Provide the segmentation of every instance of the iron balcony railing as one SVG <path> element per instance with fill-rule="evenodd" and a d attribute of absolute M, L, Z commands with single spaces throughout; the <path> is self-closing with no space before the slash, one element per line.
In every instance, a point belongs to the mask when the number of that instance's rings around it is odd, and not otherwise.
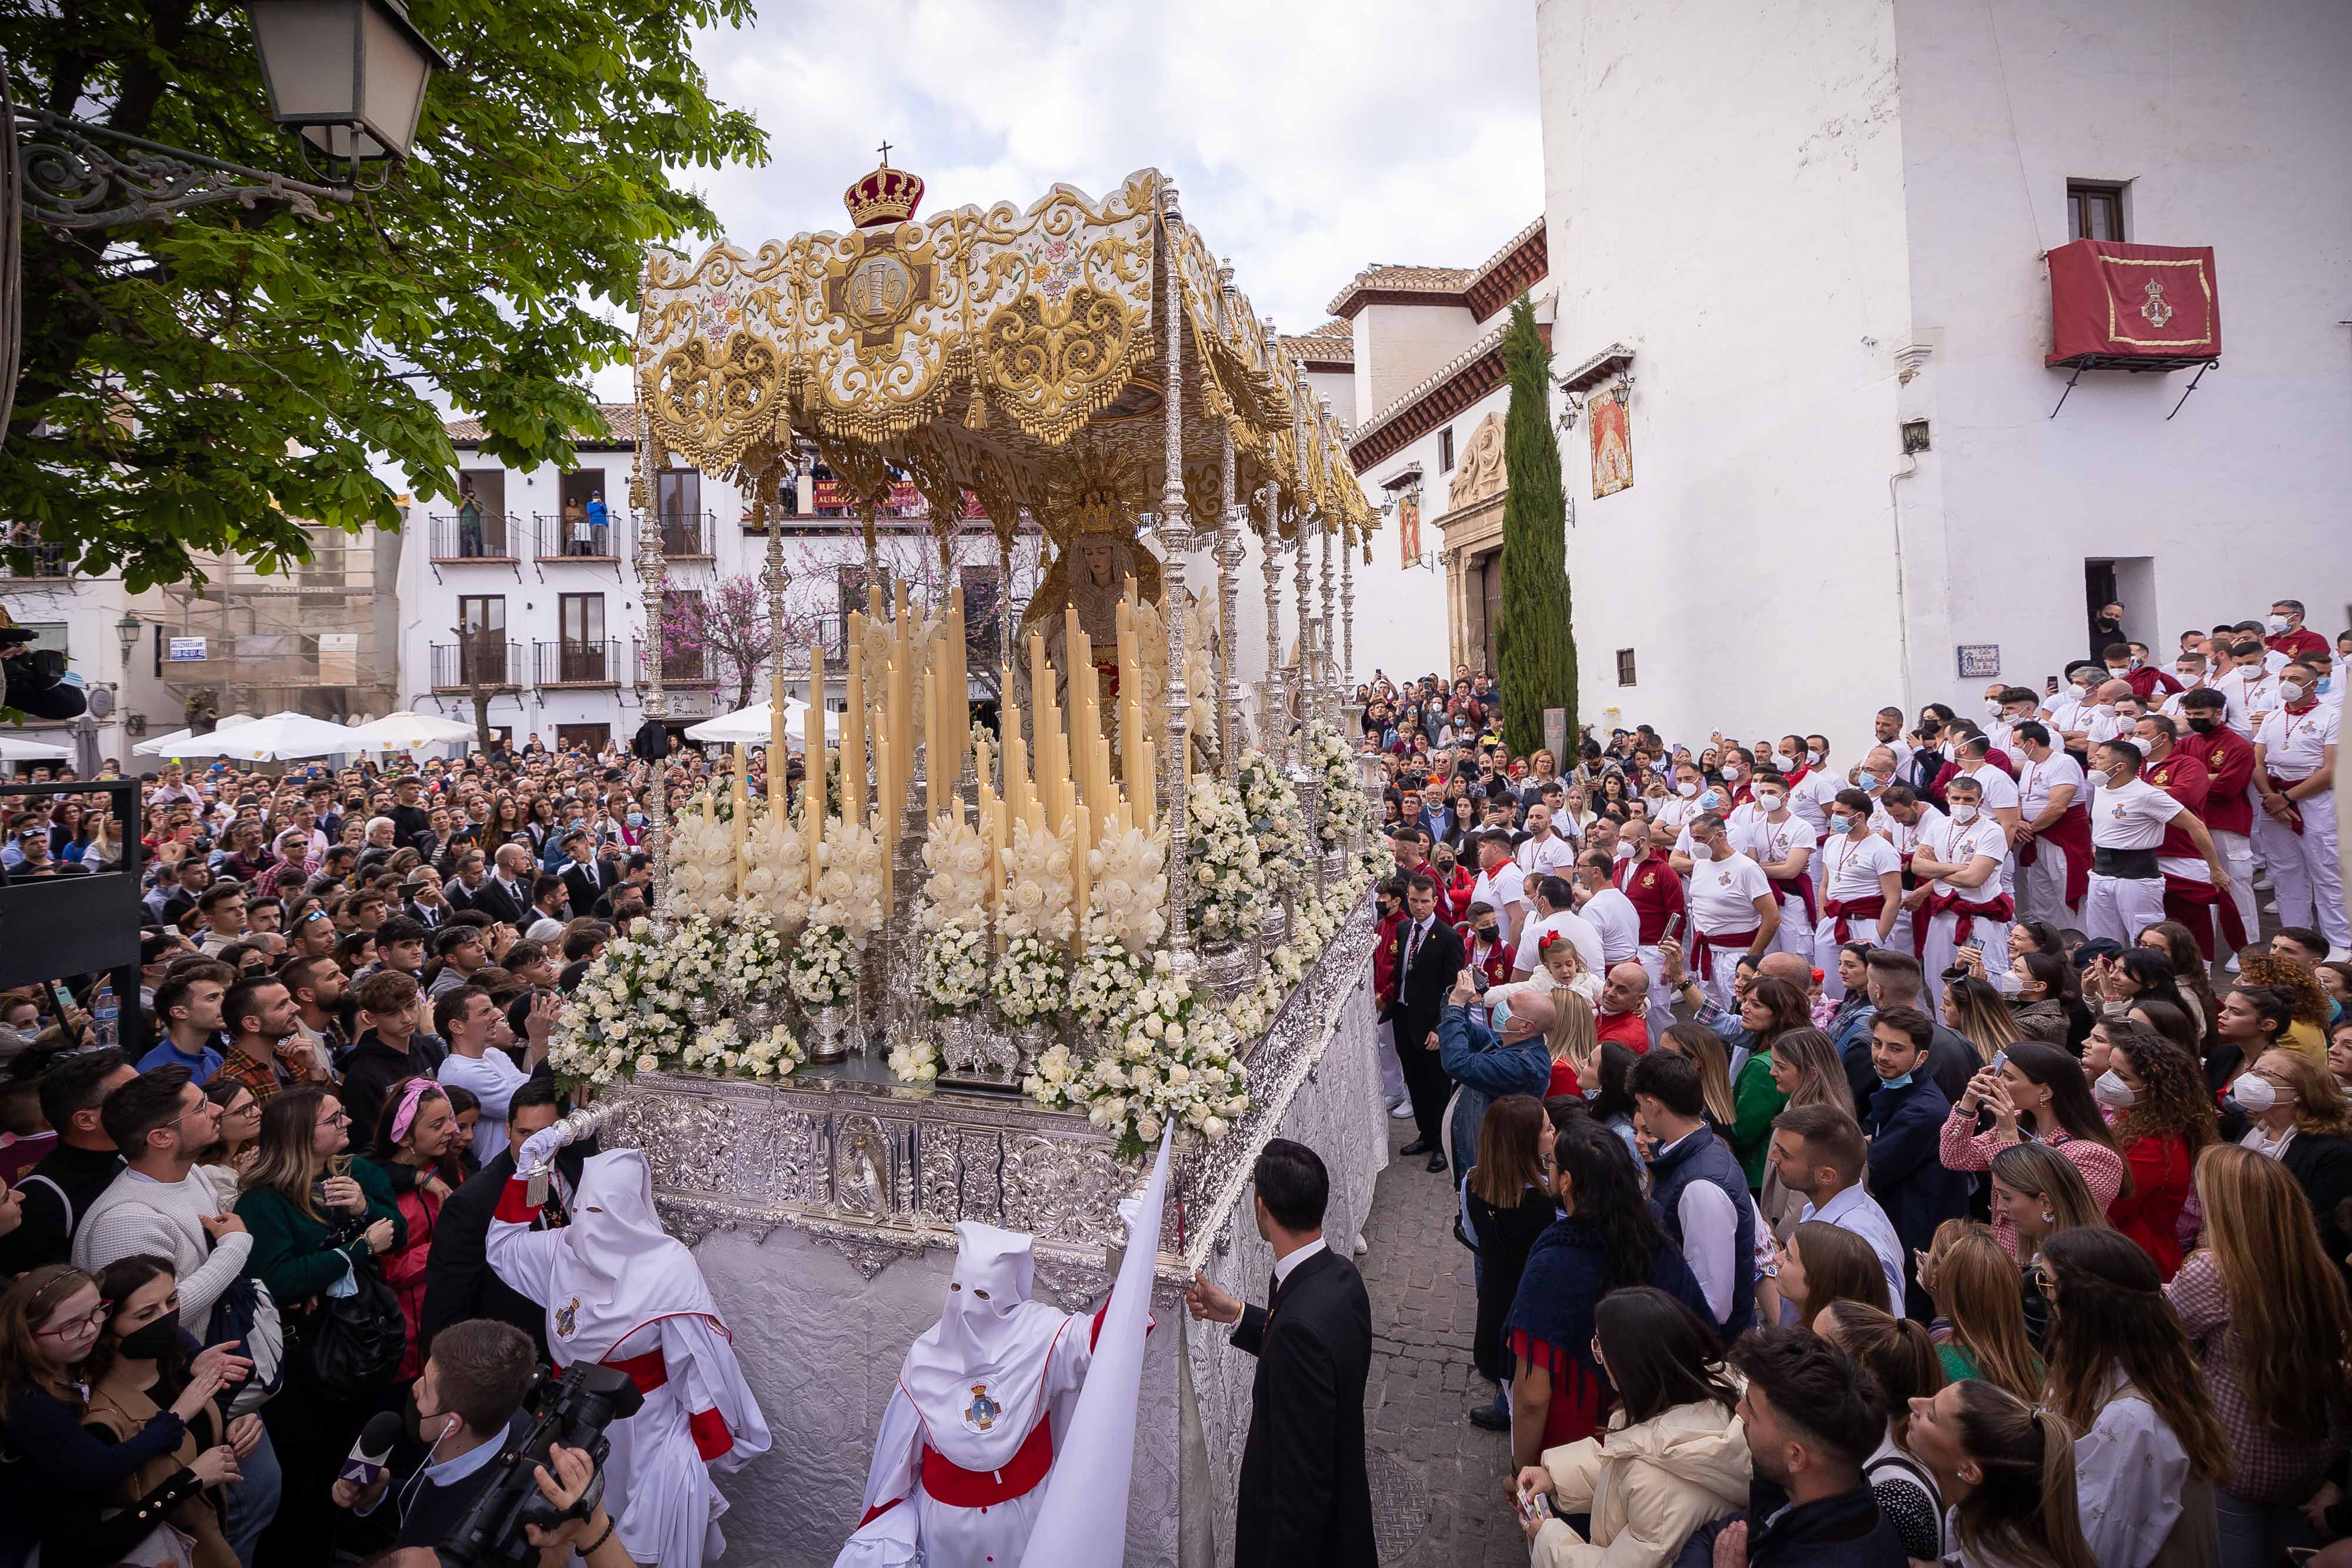
<path fill-rule="evenodd" d="M 621 664 L 618 641 L 564 641 L 535 643 L 534 646 L 535 684 L 539 686 L 607 686 L 619 685 Z"/>
<path fill-rule="evenodd" d="M 526 527 L 526 518 L 499 512 L 483 512 L 477 514 L 433 514 L 426 518 L 430 559 L 436 563 L 472 561 L 509 563 L 517 559 L 517 536 Z"/>
<path fill-rule="evenodd" d="M 478 640 L 461 643 L 435 643 L 428 646 L 433 689 L 438 692 L 465 692 L 478 685 L 486 688 L 512 689 L 520 685 L 524 667 L 519 643 L 509 641 Z"/>

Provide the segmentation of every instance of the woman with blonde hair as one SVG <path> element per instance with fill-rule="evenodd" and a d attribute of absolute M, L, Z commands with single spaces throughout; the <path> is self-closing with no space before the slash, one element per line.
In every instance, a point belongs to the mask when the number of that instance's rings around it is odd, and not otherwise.
<path fill-rule="evenodd" d="M 1796 1310 L 1798 1322 L 1810 1323 L 1836 1301 L 1853 1301 L 1885 1308 L 1888 1290 L 1886 1275 L 1870 1245 L 1856 1234 L 1822 1220 L 1800 1222 L 1780 1251 L 1778 1290 L 1781 1299 Z"/>
<path fill-rule="evenodd" d="M 1678 1023 L 1666 1028 L 1656 1047 L 1687 1057 L 1697 1066 L 1707 1117 L 1719 1135 L 1732 1124 L 1735 1112 L 1727 1051 L 1720 1036 L 1713 1030 L 1700 1024 Z"/>
<path fill-rule="evenodd" d="M 2240 1146 L 2279 1162 L 2302 1188 L 2315 1217 L 2323 1246 L 2331 1257 L 2343 1260 L 2352 1243 L 2336 1221 L 2339 1206 L 2352 1194 L 2352 1105 L 2323 1061 L 2316 1063 L 2281 1043 L 2263 1051 L 2231 1086 L 2231 1100 L 2246 1119 L 2249 1130 L 2239 1139 Z"/>
<path fill-rule="evenodd" d="M 2279 1039 L 2279 1045 L 2324 1063 L 2328 1005 L 2326 992 L 2313 966 L 2264 946 L 2246 948 L 2240 956 L 2241 969 L 2235 983 L 2238 988 L 2266 987 L 2284 992 L 2289 1001 L 2289 1024 Z"/>
<path fill-rule="evenodd" d="M 2081 1532 L 2073 1436 L 2062 1417 L 1980 1379 L 1948 1385 L 1932 1398 L 1914 1400 L 1910 1426 L 1913 1452 L 1936 1475 L 1942 1496 L 1950 1507 L 1950 1543 L 1943 1563 L 1961 1568 L 2103 1568 Z"/>
<path fill-rule="evenodd" d="M 2208 1386 L 2235 1450 L 2235 1469 L 2216 1497 L 2224 1564 L 2274 1564 L 2284 1547 L 2313 1542 L 2299 1509 L 2324 1479 L 2352 1408 L 2352 1375 L 2343 1352 L 2352 1338 L 2352 1309 L 2336 1258 L 2324 1248 L 2309 1204 L 2294 1180 L 2278 1163 L 2246 1149 L 2222 1144 L 2206 1151 L 2198 1163 L 2195 1186 L 2207 1218 L 2204 1247 L 2189 1257 L 2164 1292 L 2201 1362 Z"/>
<path fill-rule="evenodd" d="M 1851 1118 L 1855 1116 L 1855 1107 L 1843 1067 L 1828 1034 L 1816 1029 L 1790 1030 L 1775 1039 L 1767 1062 L 1774 1085 L 1786 1098 L 1787 1107 L 1818 1103 L 1832 1104 Z M 1768 1162 L 1759 1206 L 1777 1241 L 1786 1242 L 1809 1200 L 1784 1186 L 1775 1166 Z"/>
<path fill-rule="evenodd" d="M 1950 980 L 1945 984 L 1941 1005 L 1944 1022 L 1972 1043 L 1981 1064 L 1990 1066 L 2024 1036 L 2012 1011 L 2000 991 L 1985 980 L 1972 976 Z"/>
<path fill-rule="evenodd" d="M 1937 1351 L 1947 1382 L 1981 1377 L 2022 1398 L 2039 1398 L 2042 1382 L 2042 1367 L 2028 1333 L 2015 1265 L 1982 1223 L 1971 1220 L 1946 1220 L 1917 1265 L 1920 1281 L 1934 1298 L 1941 1335 Z"/>

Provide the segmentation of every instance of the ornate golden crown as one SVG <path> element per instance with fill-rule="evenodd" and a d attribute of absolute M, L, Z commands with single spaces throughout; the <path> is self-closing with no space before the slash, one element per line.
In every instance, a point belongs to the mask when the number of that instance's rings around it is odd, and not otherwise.
<path fill-rule="evenodd" d="M 923 179 L 910 172 L 890 168 L 887 161 L 888 143 L 885 142 L 880 166 L 849 185 L 843 199 L 856 228 L 893 225 L 911 220 L 925 193 Z"/>

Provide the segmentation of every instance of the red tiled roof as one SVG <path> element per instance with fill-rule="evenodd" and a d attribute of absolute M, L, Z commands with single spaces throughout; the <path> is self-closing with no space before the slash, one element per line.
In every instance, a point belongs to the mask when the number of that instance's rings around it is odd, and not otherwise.
<path fill-rule="evenodd" d="M 1309 364 L 1352 364 L 1354 350 L 1352 325 L 1346 320 L 1333 319 L 1305 334 L 1283 336 L 1281 341 L 1297 360 Z"/>
<path fill-rule="evenodd" d="M 1476 319 L 1485 320 L 1548 272 L 1545 221 L 1538 216 L 1477 267 L 1465 268 L 1376 264 L 1359 272 L 1327 308 L 1333 316 L 1349 319 L 1364 306 L 1374 303 L 1452 304 L 1470 308 Z"/>
<path fill-rule="evenodd" d="M 634 446 L 637 432 L 637 409 L 635 403 L 598 403 L 598 407 L 610 432 L 609 437 L 583 437 L 595 445 Z M 485 430 L 480 418 L 468 416 L 446 422 L 445 430 L 453 444 L 460 446 L 478 445 L 485 437 Z"/>

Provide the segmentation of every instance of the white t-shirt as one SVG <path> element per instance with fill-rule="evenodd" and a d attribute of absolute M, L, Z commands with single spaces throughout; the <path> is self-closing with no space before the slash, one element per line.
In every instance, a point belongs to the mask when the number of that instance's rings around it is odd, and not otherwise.
<path fill-rule="evenodd" d="M 1811 851 L 1818 844 L 1820 835 L 1816 829 L 1792 811 L 1786 820 L 1777 823 L 1759 817 L 1755 825 L 1755 834 L 1759 841 L 1759 862 L 1765 864 L 1776 864 L 1785 861 L 1797 850 Z"/>
<path fill-rule="evenodd" d="M 1813 829 L 1817 838 L 1827 831 L 1827 813 L 1838 791 L 1846 787 L 1842 779 L 1823 768 L 1811 768 L 1801 779 L 1789 787 L 1789 809 Z"/>
<path fill-rule="evenodd" d="M 1521 871 L 1524 880 L 1530 881 L 1546 874 L 1569 875 L 1572 871 L 1576 852 L 1574 844 L 1559 836 L 1556 825 L 1554 832 L 1545 839 L 1529 838 L 1514 850 L 1514 862 Z"/>
<path fill-rule="evenodd" d="M 2053 789 L 2071 785 L 2074 790 L 2070 804 L 2084 805 L 2085 777 L 2081 765 L 2063 750 L 2053 748 L 2048 759 L 2038 762 L 2027 758 L 2019 785 L 2020 805 L 2023 820 L 2030 824 L 2050 808 Z"/>
<path fill-rule="evenodd" d="M 1574 911 L 1559 911 L 1539 920 L 1531 918 L 1524 927 L 1513 960 L 1514 972 L 1523 969 L 1532 974 L 1541 969 L 1540 946 L 1542 936 L 1555 933 L 1563 935 L 1574 945 L 1585 973 L 1605 976 L 1606 949 L 1600 931 L 1588 918 Z"/>
<path fill-rule="evenodd" d="M 2090 711 L 2084 725 L 2086 746 L 2096 746 L 2131 733 L 2137 720 L 2124 717 L 2120 713 Z"/>
<path fill-rule="evenodd" d="M 1592 894 L 1578 912 L 1600 933 L 1605 962 L 1611 965 L 1634 957 L 1639 946 L 1639 913 L 1625 894 L 1612 886 Z"/>
<path fill-rule="evenodd" d="M 1934 893 L 1956 894 L 1969 902 L 1984 902 L 1998 896 L 2000 891 L 1999 868 L 2007 862 L 2009 853 L 2007 837 L 1998 821 L 1980 810 L 1975 820 L 1964 825 L 1947 818 L 1938 823 L 1932 833 L 1922 833 L 1920 846 L 1937 862 L 1965 867 L 1979 854 L 1995 861 L 1995 873 L 1975 888 L 1963 887 L 1940 878 L 1932 883 Z"/>
<path fill-rule="evenodd" d="M 1505 862 L 1491 873 L 1481 871 L 1474 885 L 1472 899 L 1473 903 L 1485 903 L 1496 911 L 1507 930 L 1512 906 L 1525 904 L 1524 874 L 1515 862 Z"/>
<path fill-rule="evenodd" d="M 2280 707 L 2264 717 L 2253 739 L 2263 748 L 2263 765 L 2269 772 L 2289 782 L 2297 782 L 2317 770 L 2324 761 L 2324 747 L 2338 744 L 2342 709 L 2322 701 L 2300 715 Z"/>
<path fill-rule="evenodd" d="M 2277 681 L 2274 675 L 2242 664 L 2213 678 L 2210 685 L 2226 697 L 2225 722 L 2242 736 L 2252 739 L 2256 725 L 2278 706 Z"/>
<path fill-rule="evenodd" d="M 1688 894 L 1689 913 L 1696 931 L 1706 935 L 1727 934 L 1755 930 L 1759 921 L 1756 900 L 1772 895 L 1774 890 L 1759 865 L 1745 854 L 1736 852 L 1728 858 L 1694 863 Z"/>
<path fill-rule="evenodd" d="M 1988 811 L 1999 809 L 2011 809 L 2020 806 L 2018 784 L 2005 770 L 1987 761 L 1972 772 L 1964 770 L 1958 776 L 1970 778 L 1979 784 L 1982 792 L 1982 806 Z"/>
<path fill-rule="evenodd" d="M 479 1058 L 470 1058 L 453 1052 L 442 1061 L 435 1076 L 445 1086 L 462 1087 L 475 1095 L 480 1105 L 473 1137 L 473 1155 L 480 1165 L 492 1161 L 505 1145 L 510 1101 L 515 1092 L 530 1080 L 501 1050 L 490 1049 Z"/>
<path fill-rule="evenodd" d="M 1844 835 L 1833 835 L 1820 847 L 1823 864 L 1823 892 L 1828 900 L 1841 903 L 1875 898 L 1881 894 L 1880 878 L 1886 873 L 1902 871 L 1902 858 L 1889 840 L 1874 833 L 1865 833 L 1859 842 Z"/>
<path fill-rule="evenodd" d="M 1906 826 L 1892 818 L 1882 805 L 1874 810 L 1870 825 L 1872 831 L 1886 837 L 1906 865 L 1921 843 L 1923 835 L 1932 831 L 1939 832 L 1949 821 L 1941 810 L 1923 800 L 1919 804 L 1919 815 L 1913 824 Z"/>
<path fill-rule="evenodd" d="M 2100 788 L 2094 790 L 2091 812 L 2095 847 L 2127 850 L 2153 850 L 2161 843 L 2168 823 L 2184 809 L 2177 800 L 2137 777 L 2121 787 Z"/>

